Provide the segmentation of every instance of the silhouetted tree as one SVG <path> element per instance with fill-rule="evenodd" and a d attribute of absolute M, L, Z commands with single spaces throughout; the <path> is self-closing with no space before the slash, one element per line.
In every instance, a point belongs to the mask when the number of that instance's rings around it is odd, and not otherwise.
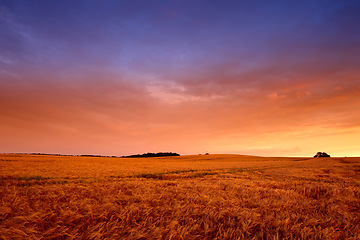
<path fill-rule="evenodd" d="M 151 157 L 157 157 L 174 156 L 179 156 L 181 155 L 177 153 L 167 152 L 161 152 L 157 153 L 146 153 L 139 155 L 141 154 L 126 156 L 123 157 L 130 158 L 137 158 L 148 157 L 146 158 Z"/>
<path fill-rule="evenodd" d="M 314 157 L 314 158 L 325 157 L 329 157 L 331 156 L 324 152 L 318 152 Z"/>

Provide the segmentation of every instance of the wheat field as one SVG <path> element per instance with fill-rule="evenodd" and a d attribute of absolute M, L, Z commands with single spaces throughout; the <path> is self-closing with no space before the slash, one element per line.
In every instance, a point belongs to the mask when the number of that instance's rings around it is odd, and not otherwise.
<path fill-rule="evenodd" d="M 205 155 L 151 158 L 123 158 L 6 154 L 0 154 L 0 239 L 360 239 L 360 158 L 271 158 L 236 155 Z"/>

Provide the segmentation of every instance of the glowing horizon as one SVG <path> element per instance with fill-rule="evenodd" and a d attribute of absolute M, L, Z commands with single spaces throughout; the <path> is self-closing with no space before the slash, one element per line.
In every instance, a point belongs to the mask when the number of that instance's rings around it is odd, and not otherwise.
<path fill-rule="evenodd" d="M 149 152 L 176 152 L 181 154 L 218 153 L 231 153 L 270 156 L 312 156 L 320 150 L 333 156 L 360 156 L 359 139 L 360 133 L 360 31 L 358 27 L 360 3 L 329 1 L 325 2 L 303 1 L 295 3 L 284 1 L 229 1 L 225 3 L 180 1 L 71 1 L 31 2 L 15 0 L 1 2 L 0 7 L 0 110 L 0 152 L 35 152 L 69 154 L 127 155 Z"/>

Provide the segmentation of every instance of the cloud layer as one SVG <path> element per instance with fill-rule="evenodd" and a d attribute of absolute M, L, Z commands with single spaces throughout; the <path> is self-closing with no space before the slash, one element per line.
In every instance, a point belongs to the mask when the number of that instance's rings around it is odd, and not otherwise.
<path fill-rule="evenodd" d="M 0 124 L 2 152 L 48 152 L 123 155 L 154 151 L 172 151 L 184 154 L 194 154 L 207 151 L 214 152 L 288 156 L 306 156 L 318 151 L 327 151 L 333 155 L 360 155 L 355 142 L 360 133 L 360 116 L 358 112 L 360 101 L 360 32 L 358 28 L 360 3 L 331 1 L 323 2 L 303 1 L 298 3 L 257 1 L 230 1 L 220 4 L 216 2 L 162 1 L 153 2 L 141 1 L 109 1 L 101 4 L 97 1 L 55 2 L 50 3 L 46 1 L 30 4 L 26 1 L 4 1 L 0 6 Z"/>

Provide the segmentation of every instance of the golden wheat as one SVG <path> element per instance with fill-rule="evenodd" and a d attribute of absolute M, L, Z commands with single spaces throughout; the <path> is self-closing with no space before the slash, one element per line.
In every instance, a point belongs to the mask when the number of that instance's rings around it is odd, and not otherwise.
<path fill-rule="evenodd" d="M 317 159 L 295 158 L 265 158 L 231 155 L 188 156 L 180 157 L 141 159 L 16 155 L 0 155 L 0 174 L 1 178 L 0 199 L 0 239 L 7 239 L 360 239 L 360 158 L 337 158 Z"/>

